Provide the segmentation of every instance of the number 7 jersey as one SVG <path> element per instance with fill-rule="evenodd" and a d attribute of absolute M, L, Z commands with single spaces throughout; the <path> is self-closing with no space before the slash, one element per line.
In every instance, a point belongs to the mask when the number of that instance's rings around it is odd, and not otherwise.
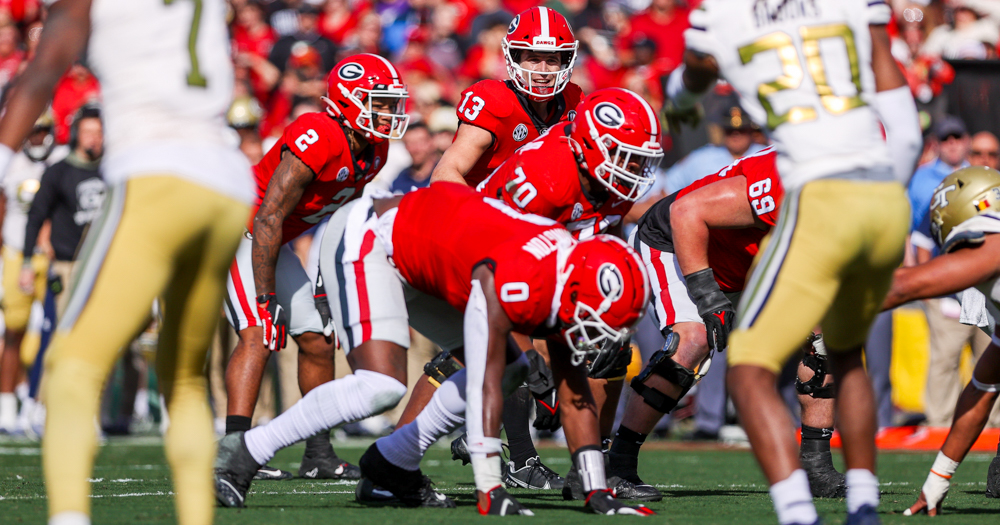
<path fill-rule="evenodd" d="M 889 23 L 891 11 L 883 0 L 705 0 L 690 16 L 691 27 L 685 33 L 687 49 L 716 57 L 722 76 L 740 92 L 742 105 L 756 122 L 767 127 L 779 153 L 778 168 L 786 188 L 797 187 L 811 180 L 859 170 L 887 180 L 891 179 L 891 162 L 878 117 L 872 107 L 875 93 L 870 26 Z"/>

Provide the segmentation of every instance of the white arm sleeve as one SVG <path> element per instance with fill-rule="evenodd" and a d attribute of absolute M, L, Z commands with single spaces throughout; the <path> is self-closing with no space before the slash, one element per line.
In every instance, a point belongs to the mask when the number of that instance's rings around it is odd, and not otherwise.
<path fill-rule="evenodd" d="M 468 450 L 473 457 L 484 457 L 491 452 L 501 453 L 500 438 L 485 438 L 483 423 L 483 394 L 489 338 L 489 327 L 487 303 L 480 280 L 473 280 L 471 290 L 464 317 L 465 366 L 467 371 L 466 396 L 467 403 L 466 412 L 466 423 L 468 434 Z"/>
<path fill-rule="evenodd" d="M 877 93 L 875 107 L 885 129 L 888 147 L 893 164 L 895 177 L 901 183 L 906 185 L 912 175 L 923 148 L 923 140 L 917 110 L 908 85 L 891 90 Z"/>

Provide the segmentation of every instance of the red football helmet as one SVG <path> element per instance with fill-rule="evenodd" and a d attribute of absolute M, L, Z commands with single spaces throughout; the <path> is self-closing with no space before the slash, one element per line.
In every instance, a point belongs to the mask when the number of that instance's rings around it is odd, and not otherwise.
<path fill-rule="evenodd" d="M 502 43 L 508 74 L 517 88 L 534 100 L 539 101 L 551 99 L 568 85 L 577 54 L 578 43 L 566 19 L 556 11 L 545 7 L 536 7 L 523 12 L 515 17 L 511 22 Z M 551 72 L 533 71 L 520 66 L 522 51 L 532 51 L 542 53 L 560 53 L 561 69 Z M 532 76 L 555 77 L 551 85 L 539 85 L 532 81 Z"/>
<path fill-rule="evenodd" d="M 328 96 L 323 98 L 329 114 L 341 119 L 348 127 L 363 132 L 367 141 L 374 144 L 383 142 L 387 139 L 400 139 L 408 127 L 409 116 L 405 112 L 405 104 L 408 97 L 407 89 L 395 67 L 386 59 L 378 55 L 363 53 L 345 58 L 331 70 L 328 79 Z M 377 123 L 382 118 L 389 118 L 389 124 Z"/>
<path fill-rule="evenodd" d="M 655 181 L 654 169 L 663 155 L 660 139 L 660 128 L 656 114 L 649 104 L 634 92 L 620 88 L 606 88 L 594 92 L 583 99 L 577 108 L 571 135 L 575 148 L 582 155 L 590 174 L 620 198 L 635 202 Z"/>
<path fill-rule="evenodd" d="M 623 340 L 642 317 L 650 300 L 650 286 L 642 261 L 636 252 L 618 238 L 608 235 L 599 235 L 576 244 L 559 270 L 559 284 L 562 288 L 556 291 L 560 301 L 557 314 L 562 325 L 565 339 L 573 353 L 572 364 L 579 365 L 590 355 L 598 353 L 600 345 Z"/>

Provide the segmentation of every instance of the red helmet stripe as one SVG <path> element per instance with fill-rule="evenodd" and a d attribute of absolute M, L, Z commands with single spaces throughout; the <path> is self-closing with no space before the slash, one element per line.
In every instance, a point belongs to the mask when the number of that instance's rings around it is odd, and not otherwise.
<path fill-rule="evenodd" d="M 541 34 L 540 36 L 546 38 L 550 37 L 549 26 L 549 17 L 548 8 L 539 6 L 539 10 L 540 14 Z"/>

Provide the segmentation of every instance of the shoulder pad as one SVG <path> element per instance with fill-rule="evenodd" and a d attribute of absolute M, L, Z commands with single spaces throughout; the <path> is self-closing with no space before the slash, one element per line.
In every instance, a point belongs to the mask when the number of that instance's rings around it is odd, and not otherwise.
<path fill-rule="evenodd" d="M 566 105 L 566 110 L 568 114 L 571 111 L 575 111 L 584 96 L 582 89 L 580 86 L 572 82 L 570 82 L 562 92 Z"/>

